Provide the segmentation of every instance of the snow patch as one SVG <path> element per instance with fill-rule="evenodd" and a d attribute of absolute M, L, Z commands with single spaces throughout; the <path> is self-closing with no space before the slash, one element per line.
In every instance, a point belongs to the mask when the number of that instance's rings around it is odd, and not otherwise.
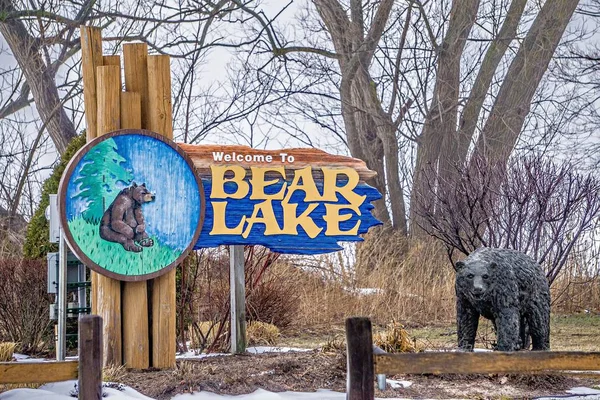
<path fill-rule="evenodd" d="M 309 352 L 313 349 L 296 348 L 290 347 L 277 347 L 259 346 L 254 347 L 248 347 L 247 352 L 252 354 L 273 353 L 297 352 Z"/>
<path fill-rule="evenodd" d="M 389 384 L 392 389 L 406 388 L 410 387 L 413 383 L 409 381 L 399 381 L 390 379 L 386 379 L 386 383 Z"/>

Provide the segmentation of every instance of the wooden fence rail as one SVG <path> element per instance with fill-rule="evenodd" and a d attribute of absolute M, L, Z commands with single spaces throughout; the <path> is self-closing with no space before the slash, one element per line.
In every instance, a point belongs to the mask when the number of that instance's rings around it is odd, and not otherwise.
<path fill-rule="evenodd" d="M 84 315 L 79 322 L 79 361 L 51 362 L 20 362 L 0 363 L 0 384 L 36 384 L 58 382 L 73 379 L 78 379 L 79 400 L 100 400 L 102 396 L 102 318 L 96 315 Z"/>
<path fill-rule="evenodd" d="M 487 352 L 483 353 L 465 352 L 437 352 L 390 354 L 373 354 L 372 327 L 369 318 L 348 318 L 346 322 L 347 352 L 347 400 L 374 400 L 374 374 L 394 375 L 399 374 L 507 374 L 568 374 L 577 371 L 600 371 L 600 353 L 596 352 Z"/>

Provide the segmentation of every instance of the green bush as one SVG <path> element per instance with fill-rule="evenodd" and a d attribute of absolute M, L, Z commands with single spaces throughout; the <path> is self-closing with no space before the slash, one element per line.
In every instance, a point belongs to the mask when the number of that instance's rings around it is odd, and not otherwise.
<path fill-rule="evenodd" d="M 69 161 L 74 155 L 86 142 L 85 132 L 72 140 L 66 150 L 62 155 L 59 163 L 55 166 L 51 175 L 44 183 L 40 202 L 27 228 L 25 244 L 23 250 L 25 258 L 32 259 L 38 259 L 45 258 L 47 253 L 58 251 L 57 245 L 49 243 L 49 225 L 44 213 L 49 203 L 49 194 L 57 193 L 61 177 Z"/>

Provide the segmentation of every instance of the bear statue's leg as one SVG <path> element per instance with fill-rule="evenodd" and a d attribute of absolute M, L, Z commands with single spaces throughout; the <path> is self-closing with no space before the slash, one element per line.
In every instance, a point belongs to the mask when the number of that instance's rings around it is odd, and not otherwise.
<path fill-rule="evenodd" d="M 496 318 L 497 338 L 497 350 L 502 351 L 514 351 L 519 350 L 521 345 L 520 330 L 520 314 L 517 307 L 508 307 L 500 309 Z"/>
<path fill-rule="evenodd" d="M 529 314 L 528 323 L 532 340 L 532 350 L 550 350 L 550 329 L 549 322 L 550 306 L 544 302 L 540 304 L 535 301 Z"/>
<path fill-rule="evenodd" d="M 457 325 L 458 347 L 463 350 L 469 351 L 473 351 L 479 319 L 479 313 L 468 304 L 458 299 L 457 302 Z"/>
<path fill-rule="evenodd" d="M 530 346 L 530 337 L 528 323 L 528 317 L 524 315 L 521 315 L 520 322 L 520 349 L 528 350 Z"/>
<path fill-rule="evenodd" d="M 141 252 L 142 248 L 134 243 L 134 241 L 128 238 L 124 235 L 120 233 L 116 232 L 112 230 L 107 226 L 101 226 L 100 231 L 100 235 L 102 239 L 113 242 L 122 244 L 126 251 Z"/>

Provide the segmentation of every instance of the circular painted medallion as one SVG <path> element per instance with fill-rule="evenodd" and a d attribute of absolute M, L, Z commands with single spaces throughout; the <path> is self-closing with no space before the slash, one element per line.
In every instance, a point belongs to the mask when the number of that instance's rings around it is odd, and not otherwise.
<path fill-rule="evenodd" d="M 179 263 L 195 245 L 202 228 L 205 207 L 204 190 L 190 159 L 174 142 L 148 130 L 120 130 L 98 137 L 84 146 L 72 159 L 61 179 L 59 191 L 59 201 L 61 225 L 70 248 L 80 260 L 98 273 L 120 280 L 137 281 L 153 278 L 166 272 Z"/>

